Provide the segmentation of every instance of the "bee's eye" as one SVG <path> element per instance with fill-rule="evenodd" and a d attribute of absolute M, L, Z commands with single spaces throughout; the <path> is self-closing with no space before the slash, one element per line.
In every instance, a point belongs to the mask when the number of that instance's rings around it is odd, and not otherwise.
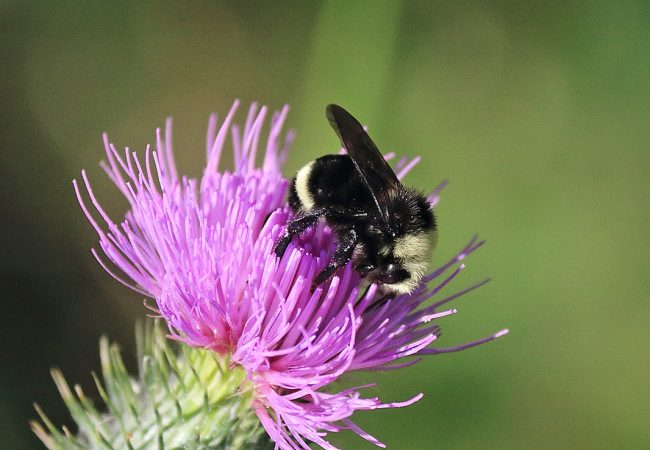
<path fill-rule="evenodd" d="M 382 283 L 389 284 L 393 284 L 404 280 L 409 277 L 409 273 L 405 269 L 395 264 L 390 263 L 382 271 L 383 273 L 378 277 L 378 281 Z"/>

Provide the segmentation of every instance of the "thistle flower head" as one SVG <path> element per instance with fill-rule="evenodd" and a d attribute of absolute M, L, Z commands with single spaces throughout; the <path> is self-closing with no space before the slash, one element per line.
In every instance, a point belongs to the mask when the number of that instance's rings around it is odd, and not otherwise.
<path fill-rule="evenodd" d="M 421 393 L 402 403 L 383 403 L 377 398 L 363 397 L 364 385 L 338 391 L 331 384 L 350 371 L 395 369 L 418 362 L 419 356 L 460 350 L 498 337 L 507 331 L 456 347 L 436 348 L 429 346 L 439 337 L 439 326 L 431 322 L 457 311 L 443 308 L 450 301 L 484 283 L 480 283 L 443 297 L 443 288 L 463 270 L 462 260 L 483 244 L 474 237 L 456 256 L 424 278 L 414 293 L 385 299 L 374 284 L 366 288 L 351 264 L 340 269 L 334 278 L 310 291 L 314 278 L 331 259 L 334 241 L 331 230 L 321 223 L 292 242 L 282 258 L 277 258 L 271 249 L 283 231 L 290 214 L 284 200 L 288 181 L 279 173 L 293 136 L 281 132 L 288 111 L 286 107 L 272 116 L 266 138 L 262 138 L 267 109 L 252 105 L 243 128 L 233 123 L 237 102 L 218 127 L 216 115 L 210 118 L 207 136 L 207 163 L 201 180 L 178 176 L 172 150 L 171 121 L 157 133 L 155 150 L 147 148 L 142 156 L 127 149 L 122 155 L 104 136 L 107 159 L 103 169 L 130 203 L 130 210 L 119 224 L 113 221 L 101 208 L 84 171 L 81 176 L 88 196 L 83 196 L 78 182 L 73 184 L 83 210 L 99 235 L 101 252 L 92 251 L 104 268 L 120 281 L 156 301 L 152 308 L 167 321 L 172 338 L 228 356 L 232 364 L 242 367 L 254 389 L 253 408 L 270 437 L 280 449 L 308 449 L 310 440 L 326 449 L 335 449 L 326 439 L 326 433 L 349 429 L 380 446 L 384 445 L 355 425 L 350 419 L 355 411 L 404 406 L 419 400 Z M 232 170 L 220 171 L 220 161 L 227 141 L 231 142 L 234 162 Z M 394 167 L 402 178 L 418 160 L 401 159 Z M 433 206 L 437 202 L 441 186 L 428 197 Z M 423 305 L 434 296 L 436 302 Z"/>

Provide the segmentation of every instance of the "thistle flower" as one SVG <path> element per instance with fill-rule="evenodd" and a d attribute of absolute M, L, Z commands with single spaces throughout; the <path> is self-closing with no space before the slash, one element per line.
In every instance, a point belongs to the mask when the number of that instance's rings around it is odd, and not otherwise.
<path fill-rule="evenodd" d="M 335 449 L 326 439 L 327 433 L 348 429 L 379 446 L 384 445 L 351 422 L 354 411 L 407 406 L 422 398 L 422 393 L 400 403 L 382 403 L 378 398 L 362 396 L 367 385 L 337 391 L 331 384 L 350 371 L 396 369 L 416 363 L 422 355 L 457 351 L 495 339 L 508 330 L 455 347 L 430 347 L 440 334 L 439 326 L 431 322 L 457 311 L 443 307 L 452 300 L 480 286 L 484 281 L 442 298 L 442 290 L 463 270 L 462 260 L 484 243 L 473 238 L 458 254 L 428 275 L 414 293 L 384 300 L 374 284 L 367 288 L 349 263 L 334 277 L 311 292 L 312 280 L 329 261 L 334 247 L 332 232 L 322 224 L 296 238 L 281 258 L 277 258 L 271 249 L 283 231 L 291 212 L 284 202 L 288 181 L 279 173 L 293 137 L 281 132 L 288 110 L 287 106 L 273 115 L 262 155 L 258 155 L 267 108 L 251 106 L 243 130 L 232 121 L 238 106 L 237 101 L 218 128 L 216 115 L 210 118 L 207 136 L 207 163 L 201 180 L 178 176 L 172 149 L 171 119 L 163 132 L 157 130 L 155 151 L 147 147 L 143 156 L 126 149 L 123 155 L 104 137 L 107 160 L 102 167 L 131 205 L 122 223 L 116 223 L 105 213 L 94 194 L 85 172 L 82 178 L 93 212 L 75 180 L 74 185 L 81 207 L 98 234 L 102 253 L 92 250 L 101 265 L 118 280 L 155 301 L 154 310 L 167 321 L 171 338 L 227 356 L 232 366 L 242 367 L 253 392 L 252 408 L 278 449 L 308 449 L 310 440 L 326 449 Z M 219 164 L 229 136 L 232 143 L 234 167 L 231 171 L 220 171 Z M 401 159 L 394 167 L 402 178 L 418 160 Z M 444 183 L 428 197 L 434 206 Z M 433 304 L 422 304 L 434 296 Z"/>

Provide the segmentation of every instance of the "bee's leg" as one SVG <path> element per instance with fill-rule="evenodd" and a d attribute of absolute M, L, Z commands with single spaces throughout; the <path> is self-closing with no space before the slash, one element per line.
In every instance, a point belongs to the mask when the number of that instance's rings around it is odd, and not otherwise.
<path fill-rule="evenodd" d="M 317 222 L 319 218 L 325 214 L 325 209 L 318 209 L 307 212 L 307 213 L 292 220 L 287 224 L 287 228 L 285 233 L 274 246 L 274 251 L 278 257 L 282 257 L 293 238 L 295 236 L 299 234 Z"/>
<path fill-rule="evenodd" d="M 354 269 L 359 273 L 362 278 L 365 278 L 371 271 L 375 269 L 375 267 L 371 264 L 362 262 L 355 265 Z"/>
<path fill-rule="evenodd" d="M 312 291 L 317 286 L 329 279 L 336 271 L 339 267 L 343 266 L 349 262 L 352 256 L 354 250 L 358 242 L 358 237 L 357 233 L 354 229 L 350 229 L 339 238 L 337 246 L 331 261 L 318 275 L 315 279 L 312 287 Z"/>

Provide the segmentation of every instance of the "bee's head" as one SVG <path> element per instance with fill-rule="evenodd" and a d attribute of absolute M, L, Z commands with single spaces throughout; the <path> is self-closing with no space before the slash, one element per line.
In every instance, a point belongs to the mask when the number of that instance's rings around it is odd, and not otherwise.
<path fill-rule="evenodd" d="M 386 262 L 375 268 L 366 272 L 368 281 L 379 284 L 384 285 L 385 289 L 389 290 L 397 294 L 406 294 L 410 293 L 417 288 L 425 272 L 428 265 L 426 260 L 416 260 L 412 259 L 407 261 L 397 259 L 390 262 Z"/>
<path fill-rule="evenodd" d="M 417 287 L 427 270 L 429 261 L 436 239 L 436 226 L 435 219 L 428 200 L 421 193 L 402 187 L 393 193 L 389 199 L 384 199 L 383 204 L 387 205 L 386 218 L 376 217 L 368 222 L 362 232 L 362 241 L 355 258 L 357 271 L 370 282 L 382 284 L 387 289 L 399 294 L 411 293 Z"/>
<path fill-rule="evenodd" d="M 397 191 L 391 199 L 388 214 L 388 224 L 383 234 L 384 238 L 383 245 L 379 250 L 378 263 L 368 274 L 369 280 L 386 285 L 387 289 L 399 294 L 410 293 L 418 286 L 428 267 L 430 257 L 437 238 L 435 219 L 429 202 L 422 194 L 407 188 L 402 188 Z"/>

